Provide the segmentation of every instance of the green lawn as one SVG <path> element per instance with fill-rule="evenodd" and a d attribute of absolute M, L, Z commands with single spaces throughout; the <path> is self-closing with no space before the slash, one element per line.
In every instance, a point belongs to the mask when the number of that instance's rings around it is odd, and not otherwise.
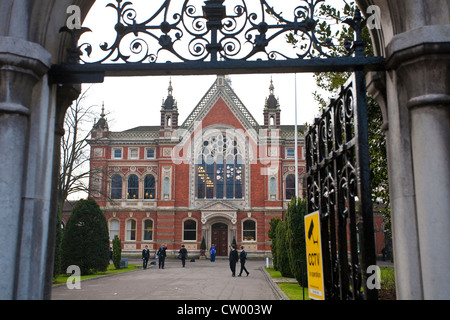
<path fill-rule="evenodd" d="M 395 300 L 395 282 L 394 269 L 387 267 L 380 268 L 381 274 L 381 290 L 379 290 L 379 300 Z M 300 287 L 298 283 L 277 283 L 283 292 L 292 300 L 303 300 L 303 296 L 302 287 Z M 279 271 L 274 270 L 271 265 L 270 267 L 265 269 L 273 279 L 280 279 L 284 278 Z M 305 294 L 305 300 L 309 300 L 308 292 L 308 288 L 304 288 Z"/>
<path fill-rule="evenodd" d="M 303 300 L 303 289 L 304 291 L 305 300 L 310 300 L 308 294 L 308 288 L 304 288 L 302 287 L 297 283 L 277 283 L 277 284 L 281 289 L 289 298 L 291 300 Z M 282 279 L 284 278 L 279 271 L 274 270 L 273 267 L 268 267 L 270 268 L 265 268 L 265 269 L 273 279 Z M 294 278 L 286 278 L 291 280 Z"/>
<path fill-rule="evenodd" d="M 81 280 L 103 276 L 113 274 L 131 271 L 136 270 L 135 266 L 137 265 L 135 264 L 129 264 L 127 268 L 115 269 L 114 265 L 110 264 L 106 272 L 100 272 L 93 274 L 80 276 Z M 72 275 L 68 274 L 61 274 L 53 279 L 53 285 L 63 284 L 67 282 L 68 278 Z"/>

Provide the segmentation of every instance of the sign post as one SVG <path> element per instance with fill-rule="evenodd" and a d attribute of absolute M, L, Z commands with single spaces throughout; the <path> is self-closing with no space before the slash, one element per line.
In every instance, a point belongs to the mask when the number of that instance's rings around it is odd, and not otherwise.
<path fill-rule="evenodd" d="M 320 219 L 319 210 L 304 217 L 305 221 L 305 230 L 306 244 L 307 262 L 308 290 L 310 299 L 319 300 L 325 300 L 322 254 L 320 224 Z"/>

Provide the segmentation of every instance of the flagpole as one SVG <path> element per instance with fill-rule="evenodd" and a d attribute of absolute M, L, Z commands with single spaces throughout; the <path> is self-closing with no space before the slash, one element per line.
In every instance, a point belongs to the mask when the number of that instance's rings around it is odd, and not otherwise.
<path fill-rule="evenodd" d="M 295 86 L 295 130 L 294 134 L 295 140 L 295 196 L 297 197 L 299 196 L 298 191 L 298 142 L 298 137 L 297 118 L 297 75 L 295 72 L 295 82 L 294 80 Z"/>

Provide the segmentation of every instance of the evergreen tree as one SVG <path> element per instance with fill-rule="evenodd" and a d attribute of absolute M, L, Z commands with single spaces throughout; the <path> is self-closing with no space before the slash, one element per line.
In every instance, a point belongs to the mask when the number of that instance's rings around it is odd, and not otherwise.
<path fill-rule="evenodd" d="M 301 286 L 306 287 L 307 285 L 306 256 L 306 244 L 305 240 L 304 217 L 306 214 L 306 201 L 299 198 L 293 197 L 288 207 L 285 218 L 286 224 L 286 233 L 289 262 L 292 273 Z M 302 266 L 298 265 L 300 261 L 304 264 Z"/>
<path fill-rule="evenodd" d="M 285 221 L 280 221 L 277 226 L 276 231 L 276 243 L 277 251 L 276 253 L 277 257 L 277 261 L 278 267 L 280 272 L 283 277 L 292 277 L 291 267 L 290 266 L 288 254 L 288 245 L 286 234 L 287 227 Z"/>
<path fill-rule="evenodd" d="M 278 223 L 282 221 L 279 217 L 275 217 L 270 220 L 270 228 L 268 232 L 268 236 L 271 240 L 271 249 L 273 264 L 275 270 L 279 270 L 278 265 L 277 258 L 277 254 L 276 235 L 276 230 Z"/>
<path fill-rule="evenodd" d="M 106 220 L 96 201 L 92 198 L 78 201 L 74 208 L 65 228 L 62 241 L 62 266 L 65 271 L 69 265 L 77 265 L 80 269 L 82 275 L 88 274 L 99 271 L 106 271 L 109 261 L 109 240 L 107 224 Z"/>
<path fill-rule="evenodd" d="M 116 235 L 115 234 L 113 241 L 113 250 L 112 257 L 113 263 L 116 269 L 120 269 L 121 265 L 120 266 L 121 258 L 121 242 L 120 238 Z"/>

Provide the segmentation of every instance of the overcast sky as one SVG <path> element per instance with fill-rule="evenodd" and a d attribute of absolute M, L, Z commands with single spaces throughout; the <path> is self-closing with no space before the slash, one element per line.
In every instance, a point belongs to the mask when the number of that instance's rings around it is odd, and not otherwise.
<path fill-rule="evenodd" d="M 153 76 L 151 77 L 136 77 L 106 78 L 104 84 L 84 85 L 83 88 L 91 87 L 86 103 L 90 105 L 98 105 L 97 109 L 99 114 L 104 103 L 111 131 L 122 131 L 138 126 L 160 125 L 160 110 L 162 99 L 166 97 L 170 76 Z M 265 100 L 269 94 L 269 85 L 272 77 L 275 88 L 275 95 L 279 98 L 281 107 L 281 123 L 287 125 L 295 125 L 295 90 L 297 90 L 298 115 L 297 124 L 311 123 L 318 112 L 318 107 L 313 98 L 312 92 L 317 90 L 312 74 L 297 74 L 297 89 L 294 84 L 295 74 L 271 74 L 231 75 L 232 86 L 238 96 L 259 123 L 263 124 L 263 111 Z M 172 76 L 173 94 L 178 103 L 179 114 L 179 125 L 183 122 L 214 82 L 216 75 L 209 76 Z M 115 9 L 104 7 L 109 3 L 117 3 L 113 0 L 97 0 L 83 24 L 95 31 L 86 35 L 102 34 L 102 38 L 98 43 L 104 41 L 112 43 L 114 38 L 105 34 L 115 35 L 110 31 L 114 28 L 115 18 Z M 131 0 L 138 15 L 139 22 L 147 18 L 155 10 L 144 11 L 145 6 L 151 4 L 159 7 L 165 0 Z M 267 1 L 283 14 L 292 13 L 296 4 L 304 4 L 303 1 Z M 236 0 L 226 0 L 228 5 L 243 2 Z M 260 2 L 259 1 L 246 1 L 247 4 Z M 181 0 L 176 0 L 171 3 L 180 3 Z M 94 49 L 99 47 L 93 43 Z M 289 8 L 282 7 L 289 4 Z M 330 0 L 334 2 L 343 0 Z"/>

